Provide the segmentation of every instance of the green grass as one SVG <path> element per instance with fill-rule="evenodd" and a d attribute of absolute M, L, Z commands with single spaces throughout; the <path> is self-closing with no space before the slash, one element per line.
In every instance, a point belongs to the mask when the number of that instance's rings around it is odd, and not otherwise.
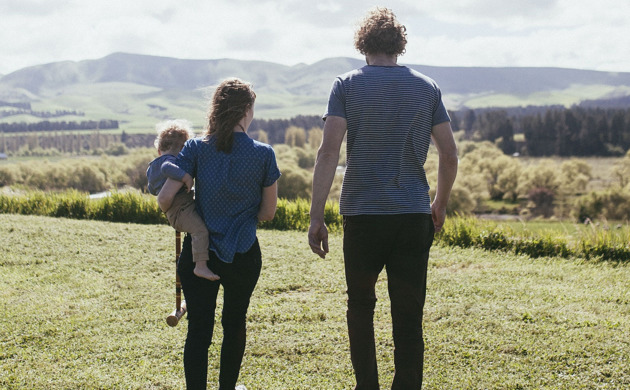
<path fill-rule="evenodd" d="M 525 95 L 519 95 L 500 93 L 490 93 L 474 96 L 476 95 L 465 97 L 461 103 L 468 107 L 473 108 L 494 107 L 535 106 L 556 105 L 560 104 L 569 107 L 575 104 L 579 104 L 583 100 L 585 96 L 591 96 L 595 99 L 604 97 L 608 94 L 614 92 L 616 86 L 591 84 L 585 85 L 576 84 L 564 89 L 553 90 L 533 93 Z"/>
<path fill-rule="evenodd" d="M 165 225 L 139 225 L 0 214 L 0 312 L 0 389 L 183 389 L 182 353 L 187 321 L 172 329 L 163 321 L 174 305 L 174 242 L 172 229 Z M 578 259 L 536 258 L 471 249 L 435 247 L 431 253 L 425 318 L 426 361 L 425 389 L 621 389 L 630 387 L 630 265 L 626 263 L 590 262 Z M 348 350 L 345 319 L 345 291 L 340 234 L 331 235 L 331 254 L 323 261 L 310 252 L 304 232 L 259 230 L 263 256 L 263 270 L 251 304 L 248 321 L 248 343 L 239 382 L 251 389 L 350 389 L 354 385 Z M 393 373 L 391 326 L 384 273 L 379 282 L 375 325 L 382 387 L 389 388 Z M 216 388 L 221 331 L 219 322 L 210 351 L 209 388 Z"/>
<path fill-rule="evenodd" d="M 54 111 L 58 109 L 71 109 L 83 112 L 85 116 L 68 116 L 44 119 L 25 114 L 0 118 L 0 123 L 28 122 L 33 123 L 45 120 L 56 121 L 75 121 L 103 119 L 118 119 L 120 129 L 130 134 L 139 133 L 153 133 L 155 124 L 163 119 L 182 118 L 190 120 L 198 133 L 203 130 L 207 107 L 207 92 L 202 88 L 194 90 L 164 90 L 154 87 L 130 83 L 114 82 L 92 84 L 74 84 L 64 89 L 63 95 L 42 96 L 40 100 L 32 104 L 33 111 Z M 259 93 L 256 106 L 256 117 L 263 119 L 286 119 L 299 115 L 319 115 L 326 104 L 326 96 L 300 96 L 277 92 Z M 162 109 L 150 107 L 159 105 Z"/>

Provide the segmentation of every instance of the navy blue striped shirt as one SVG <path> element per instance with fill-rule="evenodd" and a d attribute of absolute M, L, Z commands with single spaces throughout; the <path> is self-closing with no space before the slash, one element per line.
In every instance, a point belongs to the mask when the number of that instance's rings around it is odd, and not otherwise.
<path fill-rule="evenodd" d="M 434 81 L 421 73 L 404 66 L 365 66 L 337 77 L 334 81 L 324 119 L 329 116 L 338 116 L 347 119 L 347 153 L 346 168 L 340 200 L 340 211 L 342 215 L 431 213 L 429 191 L 424 167 L 431 139 L 431 130 L 433 126 L 450 120 L 442 101 L 440 89 Z"/>

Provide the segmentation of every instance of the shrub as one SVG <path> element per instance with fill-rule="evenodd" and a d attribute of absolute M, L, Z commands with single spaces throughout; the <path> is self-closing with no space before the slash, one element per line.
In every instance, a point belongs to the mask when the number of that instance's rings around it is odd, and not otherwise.
<path fill-rule="evenodd" d="M 69 191 L 64 194 L 56 196 L 56 207 L 52 216 L 76 219 L 88 219 L 90 216 L 90 200 L 85 194 L 78 191 Z"/>
<path fill-rule="evenodd" d="M 13 185 L 15 181 L 15 175 L 13 171 L 10 167 L 5 166 L 1 166 L 3 167 L 0 167 L 0 187 Z"/>
<path fill-rule="evenodd" d="M 553 215 L 554 205 L 553 207 L 554 197 L 555 197 L 553 191 L 547 188 L 534 188 L 529 191 L 528 195 L 528 199 L 534 206 L 532 209 L 532 213 L 535 215 L 541 215 L 547 218 Z"/>
<path fill-rule="evenodd" d="M 153 197 L 130 191 L 122 193 L 115 192 L 108 196 L 95 201 L 92 216 L 93 219 L 117 222 L 128 222 L 144 224 L 152 224 L 165 223 L 166 218 Z"/>
<path fill-rule="evenodd" d="M 104 192 L 107 188 L 106 179 L 104 174 L 96 166 L 86 164 L 76 167 L 73 171 L 69 180 L 69 187 L 81 191 L 91 193 Z"/>
<path fill-rule="evenodd" d="M 473 237 L 477 231 L 476 224 L 472 218 L 448 218 L 442 232 L 437 235 L 437 240 L 451 246 L 458 246 L 464 248 L 472 247 L 475 241 Z"/>
<path fill-rule="evenodd" d="M 297 199 L 301 198 L 306 199 L 310 199 L 311 191 L 311 174 L 307 171 L 298 167 L 290 167 L 282 169 L 282 175 L 278 181 L 278 197 L 286 199 Z"/>
<path fill-rule="evenodd" d="M 588 218 L 592 220 L 599 218 L 604 218 L 610 220 L 626 220 L 630 219 L 630 192 L 618 187 L 600 191 L 593 191 L 577 199 L 574 204 L 572 214 L 579 222 L 584 221 Z"/>
<path fill-rule="evenodd" d="M 447 215 L 454 215 L 456 214 L 463 215 L 471 214 L 477 205 L 476 201 L 468 190 L 456 184 L 455 184 L 452 189 L 447 207 Z"/>
<path fill-rule="evenodd" d="M 513 251 L 517 254 L 525 254 L 532 258 L 543 257 L 568 257 L 572 254 L 567 245 L 564 241 L 558 238 L 553 238 L 548 236 L 546 237 L 538 237 L 526 239 L 518 239 L 513 241 Z"/>
<path fill-rule="evenodd" d="M 310 215 L 309 217 L 310 204 L 309 200 L 300 198 L 295 200 L 279 199 L 275 216 L 273 220 L 269 221 L 260 222 L 259 227 L 267 229 L 286 230 L 292 230 L 307 231 L 310 223 Z M 342 227 L 342 218 L 339 212 L 339 207 L 337 202 L 327 202 L 324 212 L 324 221 L 330 231 L 339 231 Z"/>
<path fill-rule="evenodd" d="M 309 169 L 313 168 L 315 164 L 316 154 L 316 150 L 314 149 L 300 148 L 296 148 L 296 152 L 298 160 L 298 167 L 305 169 Z"/>
<path fill-rule="evenodd" d="M 109 145 L 105 151 L 105 154 L 112 156 L 120 156 L 125 155 L 129 153 L 128 149 L 124 143 L 118 143 L 113 143 Z"/>
<path fill-rule="evenodd" d="M 279 199 L 275 216 L 273 220 L 261 222 L 260 227 L 269 229 L 286 230 L 298 230 L 303 231 L 307 230 L 310 222 L 309 215 L 309 210 L 310 206 L 309 202 L 305 199 L 298 198 L 293 200 Z"/>

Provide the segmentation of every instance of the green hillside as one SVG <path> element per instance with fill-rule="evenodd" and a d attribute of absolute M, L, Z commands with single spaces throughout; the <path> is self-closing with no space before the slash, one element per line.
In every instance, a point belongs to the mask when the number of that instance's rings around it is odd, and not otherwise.
<path fill-rule="evenodd" d="M 256 117 L 264 119 L 290 118 L 299 115 L 320 115 L 324 109 L 332 81 L 336 75 L 364 65 L 364 61 L 347 58 L 331 58 L 309 65 L 288 66 L 265 62 L 223 59 L 211 60 L 190 60 L 121 53 L 116 53 L 100 59 L 75 62 L 67 61 L 30 67 L 0 77 L 0 111 L 4 110 L 2 102 L 30 103 L 33 110 L 45 111 L 64 110 L 75 110 L 85 113 L 85 119 L 116 119 L 125 131 L 142 131 L 161 119 L 183 117 L 200 126 L 203 121 L 206 105 L 204 100 L 219 81 L 227 77 L 236 76 L 253 83 L 258 95 Z M 432 77 L 440 85 L 448 109 L 455 110 L 462 108 L 562 105 L 569 106 L 587 100 L 608 99 L 630 95 L 630 73 L 618 73 L 556 68 L 488 68 L 434 67 L 412 64 L 408 66 Z M 0 116 L 0 122 L 33 121 L 38 119 L 10 116 Z M 69 118 L 58 118 L 54 120 L 73 120 Z"/>

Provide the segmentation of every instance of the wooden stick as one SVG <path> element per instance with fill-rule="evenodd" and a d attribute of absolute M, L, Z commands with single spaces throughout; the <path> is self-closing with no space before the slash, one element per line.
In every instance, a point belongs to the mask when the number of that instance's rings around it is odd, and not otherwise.
<path fill-rule="evenodd" d="M 176 254 L 175 258 L 176 268 L 176 306 L 174 311 L 167 317 L 166 321 L 169 326 L 173 327 L 177 325 L 179 321 L 186 312 L 187 311 L 186 302 L 181 300 L 181 283 L 179 275 L 177 271 L 177 262 L 180 256 L 181 252 L 181 233 L 178 231 L 176 231 Z"/>

